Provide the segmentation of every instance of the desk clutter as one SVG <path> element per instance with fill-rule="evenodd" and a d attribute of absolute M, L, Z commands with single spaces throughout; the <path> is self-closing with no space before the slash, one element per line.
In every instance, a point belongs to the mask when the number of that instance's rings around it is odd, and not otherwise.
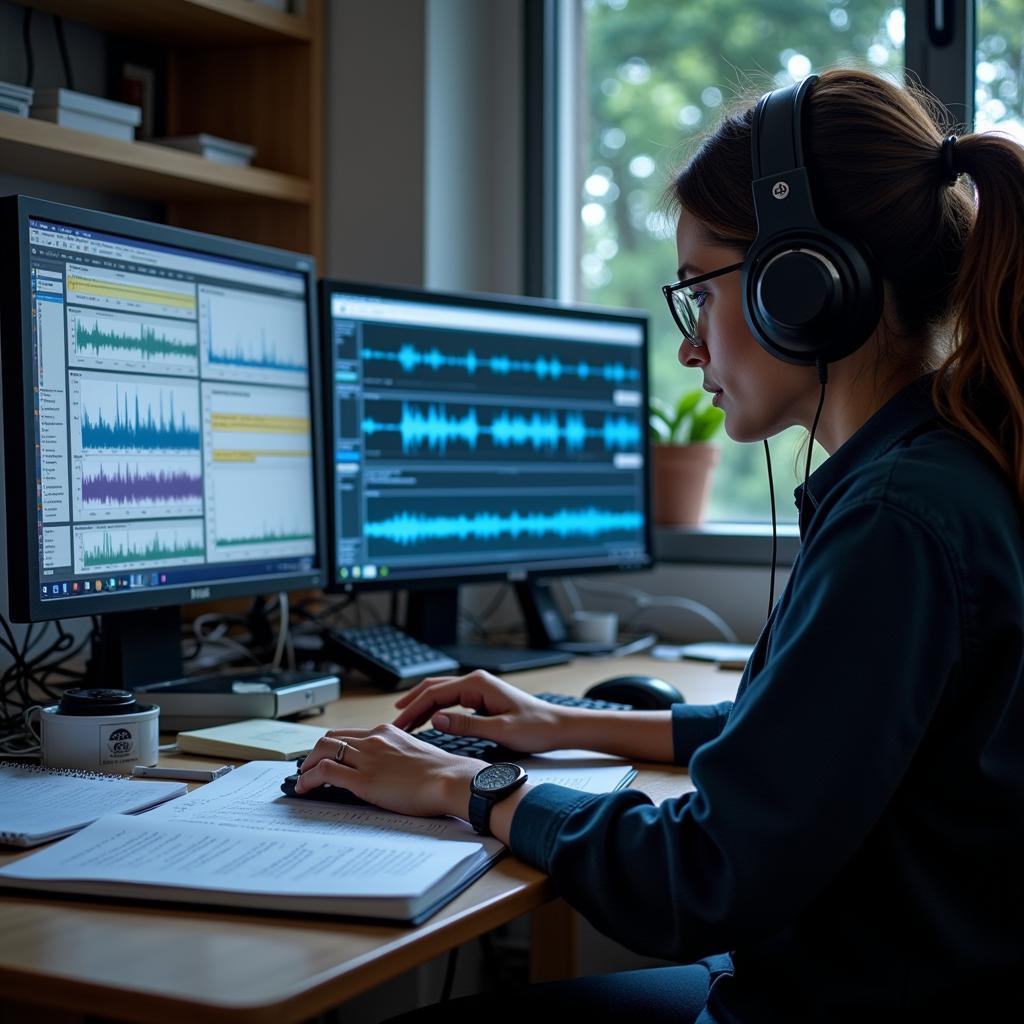
<path fill-rule="evenodd" d="M 0 869 L 0 886 L 49 892 L 295 912 L 321 915 L 377 918 L 416 924 L 434 914 L 495 862 L 505 849 L 498 839 L 477 835 L 466 822 L 455 818 L 414 818 L 367 806 L 355 807 L 283 797 L 279 787 L 287 770 L 278 761 L 252 761 L 191 793 L 137 816 L 107 813 L 72 836 Z M 531 778 L 593 792 L 612 791 L 628 784 L 636 772 L 625 762 L 578 752 L 581 756 L 538 757 L 528 762 Z M 186 787 L 171 784 L 126 782 L 134 790 Z"/>

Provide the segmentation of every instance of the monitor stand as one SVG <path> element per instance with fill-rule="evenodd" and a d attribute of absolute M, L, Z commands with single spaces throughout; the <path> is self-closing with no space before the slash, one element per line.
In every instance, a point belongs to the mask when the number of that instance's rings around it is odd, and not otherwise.
<path fill-rule="evenodd" d="M 140 685 L 178 678 L 183 675 L 180 610 L 177 605 L 162 608 L 104 614 L 100 617 L 100 636 L 93 641 L 89 670 L 90 685 L 129 690 Z"/>
<path fill-rule="evenodd" d="M 440 649 L 455 659 L 465 668 L 480 668 L 500 674 L 563 664 L 572 660 L 572 654 L 554 649 L 549 645 L 566 639 L 567 629 L 551 593 L 549 584 L 536 581 L 522 581 L 515 586 L 526 623 L 529 647 L 503 647 L 490 644 L 460 644 L 457 640 L 458 610 L 458 586 L 409 591 L 406 612 L 406 631 L 418 639 Z"/>

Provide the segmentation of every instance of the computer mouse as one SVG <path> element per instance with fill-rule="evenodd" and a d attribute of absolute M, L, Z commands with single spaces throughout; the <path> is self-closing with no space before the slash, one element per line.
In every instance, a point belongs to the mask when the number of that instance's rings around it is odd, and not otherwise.
<path fill-rule="evenodd" d="M 302 793 L 297 793 L 294 788 L 299 774 L 295 773 L 285 778 L 281 785 L 281 790 L 285 796 L 301 799 L 312 799 L 350 805 L 368 805 L 368 802 L 358 797 L 346 788 L 329 785 L 322 785 Z"/>
<path fill-rule="evenodd" d="M 585 692 L 584 697 L 613 702 L 631 704 L 635 710 L 665 710 L 677 703 L 685 703 L 685 698 L 673 685 L 659 678 L 641 675 L 626 675 L 615 677 L 596 683 Z"/>

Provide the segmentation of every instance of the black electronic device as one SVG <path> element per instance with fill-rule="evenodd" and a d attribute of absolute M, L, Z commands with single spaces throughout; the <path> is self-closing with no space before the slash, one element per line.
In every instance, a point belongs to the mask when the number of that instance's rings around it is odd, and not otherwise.
<path fill-rule="evenodd" d="M 659 678 L 641 675 L 622 675 L 596 683 L 585 691 L 585 697 L 628 704 L 635 710 L 665 710 L 678 703 L 685 703 L 685 697 L 671 684 Z"/>
<path fill-rule="evenodd" d="M 369 626 L 355 627 L 332 631 L 325 637 L 324 648 L 327 656 L 362 672 L 376 685 L 387 690 L 409 688 L 424 678 L 433 675 L 451 675 L 459 672 L 459 663 L 448 655 L 411 637 L 389 623 Z"/>
<path fill-rule="evenodd" d="M 15 195 L 0 200 L 0 332 L 3 338 L 3 382 L 9 603 L 16 622 L 100 615 L 102 641 L 94 646 L 92 666 L 104 685 L 131 686 L 182 676 L 178 607 L 184 603 L 321 585 L 324 581 L 321 409 L 314 261 L 310 256 Z"/>
<path fill-rule="evenodd" d="M 827 364 L 848 356 L 868 339 L 881 317 L 883 296 L 881 279 L 871 254 L 857 241 L 824 228 L 814 209 L 811 185 L 803 154 L 804 105 L 818 78 L 810 75 L 801 82 L 766 93 L 757 103 L 751 122 L 753 197 L 758 232 L 742 266 L 744 316 L 756 339 L 765 350 L 785 362 L 801 365 Z"/>
<path fill-rule="evenodd" d="M 280 787 L 282 792 L 285 796 L 299 799 L 310 799 L 347 805 L 364 806 L 371 806 L 368 802 L 357 796 L 348 789 L 327 784 L 319 786 L 301 793 L 295 792 L 295 785 L 300 773 L 295 773 L 286 777 Z"/>
<path fill-rule="evenodd" d="M 331 586 L 347 592 L 376 587 L 408 588 L 404 626 L 410 634 L 450 655 L 464 667 L 480 662 L 457 646 L 458 586 L 494 578 L 516 582 L 531 646 L 502 652 L 503 671 L 552 663 L 550 646 L 567 636 L 544 575 L 642 569 L 653 564 L 649 507 L 648 440 L 647 317 L 643 313 L 565 305 L 538 299 L 459 295 L 322 280 L 320 287 L 325 354 L 325 394 L 333 468 L 328 494 Z"/>

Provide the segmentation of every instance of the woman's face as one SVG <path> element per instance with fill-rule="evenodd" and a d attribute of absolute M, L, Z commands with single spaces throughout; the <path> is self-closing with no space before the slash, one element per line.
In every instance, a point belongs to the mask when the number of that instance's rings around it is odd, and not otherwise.
<path fill-rule="evenodd" d="M 814 368 L 789 365 L 766 352 L 756 341 L 745 321 L 742 304 L 741 273 L 740 269 L 695 286 L 694 293 L 704 292 L 698 323 L 699 347 L 682 338 L 678 358 L 681 365 L 702 369 L 704 389 L 715 393 L 713 402 L 725 412 L 725 431 L 733 440 L 748 442 L 767 438 L 794 424 L 805 423 L 809 400 L 812 414 L 817 396 L 817 382 Z M 739 261 L 738 250 L 710 241 L 698 220 L 683 209 L 676 229 L 680 279 L 695 277 Z"/>

